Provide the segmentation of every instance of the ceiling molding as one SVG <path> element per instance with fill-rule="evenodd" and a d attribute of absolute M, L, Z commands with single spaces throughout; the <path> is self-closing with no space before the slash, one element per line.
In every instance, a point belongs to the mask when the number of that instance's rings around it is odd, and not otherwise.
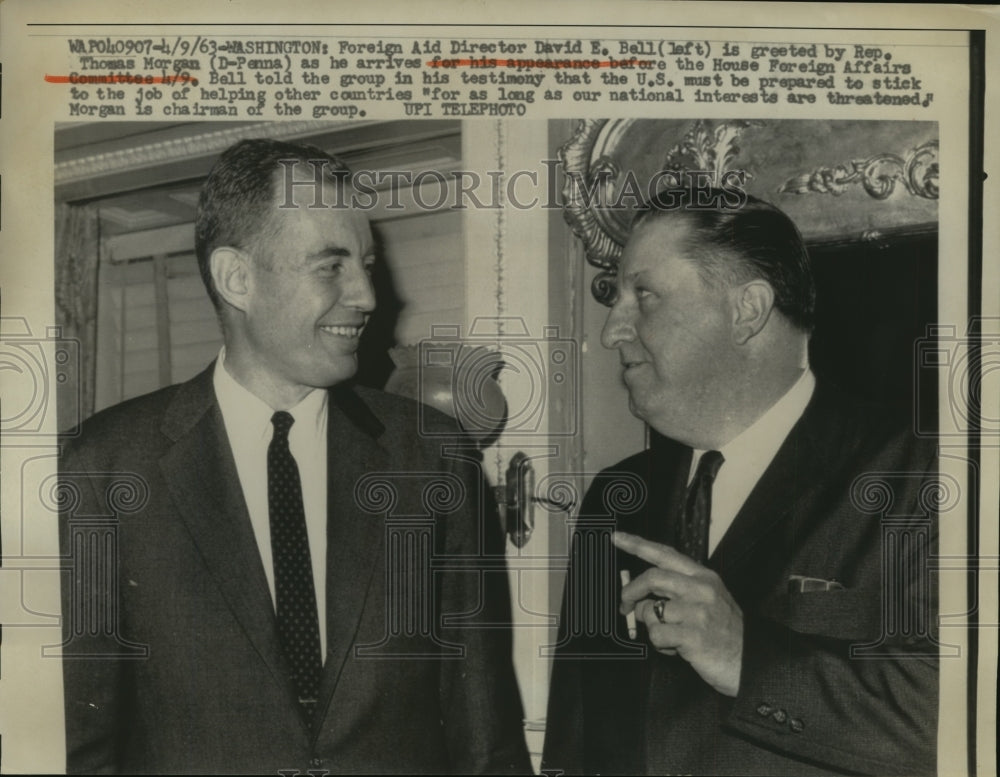
<path fill-rule="evenodd" d="M 280 139 L 294 138 L 313 134 L 331 128 L 331 121 L 285 121 L 271 122 L 212 130 L 180 138 L 174 138 L 147 144 L 130 146 L 113 151 L 78 157 L 57 162 L 54 167 L 54 182 L 56 186 L 75 183 L 92 177 L 128 172 L 150 167 L 217 154 L 239 140 L 264 137 Z M 372 122 L 350 122 L 354 126 Z"/>

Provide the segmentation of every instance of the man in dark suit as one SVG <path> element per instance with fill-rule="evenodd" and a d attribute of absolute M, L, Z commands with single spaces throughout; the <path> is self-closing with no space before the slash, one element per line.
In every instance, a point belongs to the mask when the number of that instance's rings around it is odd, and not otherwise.
<path fill-rule="evenodd" d="M 498 521 L 491 521 L 478 463 L 450 420 L 398 397 L 350 386 L 361 331 L 376 302 L 369 274 L 375 260 L 372 234 L 338 160 L 315 148 L 263 140 L 242 142 L 223 153 L 203 187 L 195 231 L 199 266 L 222 323 L 225 345 L 217 361 L 196 378 L 106 410 L 89 419 L 61 459 L 63 552 L 71 568 L 64 578 L 64 666 L 69 772 L 237 773 L 326 772 L 529 772 L 520 701 L 511 662 L 510 615 Z"/>
<path fill-rule="evenodd" d="M 937 538 L 934 510 L 935 450 L 827 385 L 817 385 L 806 360 L 815 296 L 806 250 L 796 228 L 781 211 L 750 196 L 741 208 L 700 207 L 691 191 L 663 191 L 639 213 L 621 259 L 617 295 L 603 332 L 603 345 L 619 350 L 631 411 L 651 425 L 651 447 L 598 475 L 583 503 L 575 531 L 549 702 L 543 768 L 573 773 L 728 774 L 926 774 L 935 772 L 937 698 L 936 590 L 926 564 Z"/>

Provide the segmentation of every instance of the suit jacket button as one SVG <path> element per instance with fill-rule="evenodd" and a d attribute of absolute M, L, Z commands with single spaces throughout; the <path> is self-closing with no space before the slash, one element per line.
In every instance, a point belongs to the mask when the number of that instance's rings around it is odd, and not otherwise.
<path fill-rule="evenodd" d="M 757 706 L 756 710 L 759 715 L 763 717 L 766 717 L 772 713 L 773 707 L 767 704 L 762 702 Z"/>
<path fill-rule="evenodd" d="M 780 724 L 785 723 L 787 719 L 787 715 L 785 710 L 779 708 L 774 711 L 772 715 L 772 719 L 776 722 Z"/>
<path fill-rule="evenodd" d="M 804 728 L 804 722 L 799 719 L 791 718 L 789 722 L 790 729 L 795 733 L 801 733 Z"/>

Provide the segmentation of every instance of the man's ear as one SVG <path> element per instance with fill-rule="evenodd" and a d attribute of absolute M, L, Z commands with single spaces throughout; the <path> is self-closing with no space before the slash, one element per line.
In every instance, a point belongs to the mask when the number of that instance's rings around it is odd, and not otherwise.
<path fill-rule="evenodd" d="M 225 246 L 214 249 L 209 259 L 210 271 L 216 291 L 221 300 L 239 310 L 246 310 L 250 288 L 249 267 L 250 257 L 242 251 L 232 247 Z"/>
<path fill-rule="evenodd" d="M 768 321 L 774 306 L 774 291 L 770 284 L 760 279 L 755 279 L 739 286 L 734 289 L 733 326 L 734 341 L 739 345 L 743 345 L 762 330 Z"/>

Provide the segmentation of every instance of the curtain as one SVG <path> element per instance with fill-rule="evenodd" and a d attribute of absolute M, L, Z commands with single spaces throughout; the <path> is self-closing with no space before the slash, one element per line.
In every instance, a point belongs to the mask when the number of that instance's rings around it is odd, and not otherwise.
<path fill-rule="evenodd" d="M 69 341 L 69 347 L 76 351 L 78 369 L 56 371 L 63 380 L 57 382 L 57 418 L 59 431 L 66 431 L 93 413 L 96 369 L 97 288 L 100 252 L 99 212 L 96 206 L 57 203 L 55 213 L 55 306 L 56 324 L 61 330 L 60 337 Z"/>

